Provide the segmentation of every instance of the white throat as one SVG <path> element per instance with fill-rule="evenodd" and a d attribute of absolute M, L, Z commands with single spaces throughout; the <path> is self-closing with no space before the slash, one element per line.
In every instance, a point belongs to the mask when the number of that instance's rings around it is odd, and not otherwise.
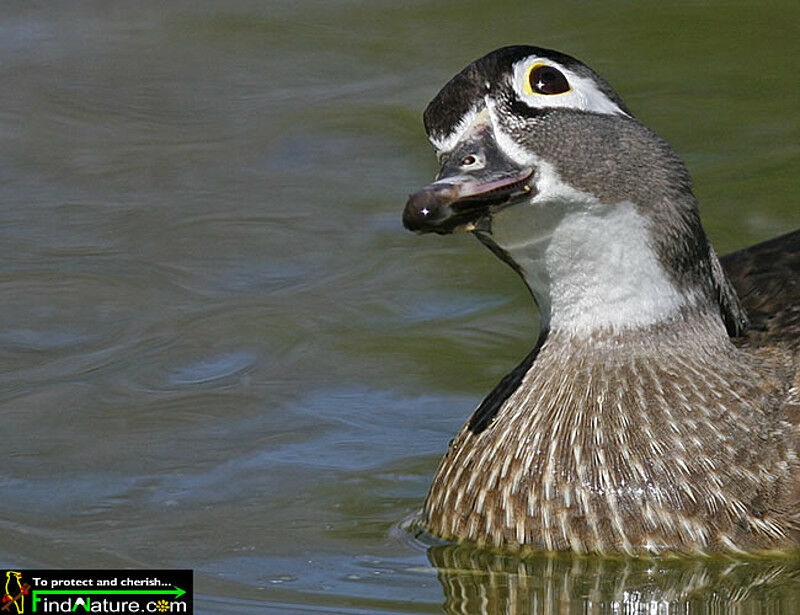
<path fill-rule="evenodd" d="M 541 313 L 542 326 L 583 336 L 599 330 L 619 330 L 644 327 L 669 320 L 683 307 L 694 304 L 697 298 L 693 292 L 679 290 L 669 278 L 653 249 L 647 219 L 638 212 L 633 203 L 602 204 L 590 195 L 576 191 L 560 181 L 551 165 L 539 163 L 537 194 L 530 202 L 513 206 L 495 215 L 492 224 L 491 240 L 504 250 L 519 267 L 536 300 Z"/>

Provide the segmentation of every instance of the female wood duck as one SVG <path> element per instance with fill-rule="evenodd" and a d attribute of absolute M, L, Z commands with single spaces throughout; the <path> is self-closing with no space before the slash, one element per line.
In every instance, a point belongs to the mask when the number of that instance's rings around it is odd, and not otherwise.
<path fill-rule="evenodd" d="M 719 260 L 702 229 L 688 171 L 669 145 L 637 120 L 608 83 L 580 61 L 556 51 L 526 46 L 502 47 L 469 65 L 446 85 L 425 110 L 424 123 L 442 168 L 434 182 L 410 197 L 403 214 L 404 226 L 419 233 L 469 231 L 523 277 L 541 313 L 541 332 L 535 349 L 489 393 L 451 444 L 438 469 L 423 508 L 426 529 L 445 538 L 495 546 L 583 552 L 748 551 L 800 547 L 800 230 Z"/>

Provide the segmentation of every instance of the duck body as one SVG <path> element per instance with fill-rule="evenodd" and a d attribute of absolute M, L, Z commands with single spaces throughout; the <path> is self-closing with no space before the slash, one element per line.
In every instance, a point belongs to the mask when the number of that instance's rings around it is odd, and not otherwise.
<path fill-rule="evenodd" d="M 800 231 L 719 260 L 703 232 L 688 172 L 668 144 L 636 120 L 608 84 L 582 63 L 561 53 L 535 47 L 509 47 L 479 59 L 450 81 L 425 111 L 426 127 L 443 167 L 436 181 L 408 199 L 403 221 L 411 231 L 445 233 L 467 229 L 522 276 L 540 311 L 541 329 L 537 346 L 485 399 L 452 442 L 437 471 L 424 506 L 423 523 L 429 531 L 448 539 L 506 547 L 585 552 L 742 551 L 800 547 Z"/>
<path fill-rule="evenodd" d="M 720 336 L 710 341 L 703 317 L 680 315 L 678 321 L 620 334 L 597 334 L 586 340 L 557 331 L 550 332 L 532 365 L 493 416 L 469 422 L 454 439 L 438 470 L 424 507 L 425 523 L 433 533 L 449 538 L 499 546 L 526 546 L 547 550 L 651 552 L 765 549 L 796 544 L 797 476 L 796 446 L 788 423 L 787 388 L 781 376 L 792 371 L 792 357 L 778 351 L 763 356 L 738 349 Z"/>

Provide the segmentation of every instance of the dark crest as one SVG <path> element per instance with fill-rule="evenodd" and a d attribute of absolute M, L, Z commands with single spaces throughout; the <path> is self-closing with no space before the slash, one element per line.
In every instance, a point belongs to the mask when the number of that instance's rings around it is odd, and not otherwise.
<path fill-rule="evenodd" d="M 600 89 L 625 112 L 632 115 L 625 104 L 607 82 L 590 68 L 578 60 L 566 54 L 553 50 L 532 46 L 519 45 L 500 48 L 476 60 L 452 78 L 441 90 L 426 108 L 423 118 L 427 134 L 435 138 L 441 138 L 449 134 L 467 112 L 481 107 L 483 96 L 498 88 L 508 88 L 506 77 L 510 76 L 513 65 L 520 60 L 533 55 L 549 59 L 581 76 L 589 77 L 595 81 Z"/>

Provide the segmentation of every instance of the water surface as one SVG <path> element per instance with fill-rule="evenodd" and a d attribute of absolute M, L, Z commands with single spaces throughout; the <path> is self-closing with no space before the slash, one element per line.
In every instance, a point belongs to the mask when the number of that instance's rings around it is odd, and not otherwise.
<path fill-rule="evenodd" d="M 515 275 L 468 236 L 417 237 L 403 231 L 399 218 L 406 195 L 432 178 L 436 166 L 421 125 L 421 110 L 442 84 L 467 63 L 501 44 L 528 43 L 560 49 L 584 59 L 611 81 L 639 117 L 670 141 L 691 168 L 708 234 L 723 253 L 800 226 L 797 201 L 798 135 L 797 3 L 605 3 L 335 2 L 5 3 L 0 10 L 0 246 L 0 409 L 5 427 L 5 457 L 0 469 L 0 564 L 23 567 L 194 567 L 199 613 L 679 612 L 791 612 L 799 599 L 796 559 L 655 561 L 537 557 L 526 559 L 446 546 L 425 549 L 397 527 L 420 506 L 440 454 L 474 406 L 531 348 L 536 334 L 532 304 Z"/>

